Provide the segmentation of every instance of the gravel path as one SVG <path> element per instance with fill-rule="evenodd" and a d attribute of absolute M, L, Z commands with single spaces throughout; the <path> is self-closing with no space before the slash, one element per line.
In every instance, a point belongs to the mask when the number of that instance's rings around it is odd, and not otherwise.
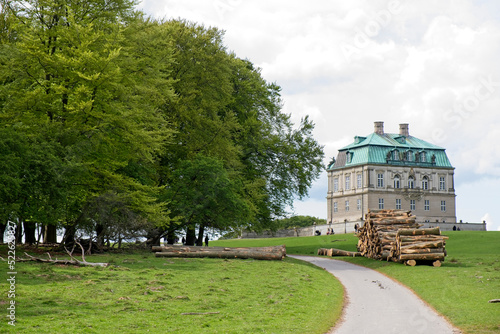
<path fill-rule="evenodd" d="M 426 304 L 410 290 L 399 283 L 374 270 L 342 261 L 326 258 L 303 256 L 288 256 L 306 261 L 325 269 L 337 277 L 344 287 L 347 295 L 347 303 L 344 307 L 342 319 L 331 332 L 331 334 L 380 334 L 387 334 L 391 333 L 404 334 L 424 333 L 457 334 L 461 332 L 453 327 L 441 316 Z"/>

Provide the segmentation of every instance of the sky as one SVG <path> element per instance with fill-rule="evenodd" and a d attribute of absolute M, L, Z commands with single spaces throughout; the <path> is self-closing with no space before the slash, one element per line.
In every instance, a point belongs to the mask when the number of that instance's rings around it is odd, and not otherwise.
<path fill-rule="evenodd" d="M 365 136 L 373 132 L 374 121 L 383 121 L 386 133 L 399 133 L 399 123 L 409 123 L 410 134 L 445 148 L 449 159 L 455 168 L 456 218 L 465 222 L 487 221 L 487 230 L 500 230 L 500 176 L 500 1 L 446 0 L 437 1 L 381 0 L 324 0 L 306 1 L 284 0 L 143 0 L 138 7 L 154 18 L 175 19 L 179 18 L 225 31 L 225 46 L 240 58 L 249 60 L 260 68 L 265 81 L 277 83 L 282 88 L 283 112 L 290 114 L 296 125 L 307 114 L 316 125 L 313 137 L 325 148 L 325 166 L 340 148 L 351 143 L 356 135 Z M 325 171 L 311 187 L 308 198 L 294 203 L 294 214 L 326 218 L 327 175 Z"/>

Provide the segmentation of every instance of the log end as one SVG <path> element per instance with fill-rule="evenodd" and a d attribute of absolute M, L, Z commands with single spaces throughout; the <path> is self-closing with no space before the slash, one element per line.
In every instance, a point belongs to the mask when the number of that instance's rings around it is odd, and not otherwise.
<path fill-rule="evenodd" d="M 414 260 L 409 260 L 405 262 L 405 265 L 411 266 L 413 266 L 411 267 L 416 266 L 416 261 Z"/>

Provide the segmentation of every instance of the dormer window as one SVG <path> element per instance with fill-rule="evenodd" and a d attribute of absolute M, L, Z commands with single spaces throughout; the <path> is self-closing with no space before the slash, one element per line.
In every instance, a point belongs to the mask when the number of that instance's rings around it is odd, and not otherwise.
<path fill-rule="evenodd" d="M 406 154 L 406 160 L 412 162 L 410 161 L 414 161 L 414 159 L 413 152 L 411 151 L 407 151 Z"/>
<path fill-rule="evenodd" d="M 392 153 L 392 156 L 393 160 L 397 160 L 395 161 L 399 160 L 399 152 L 398 150 L 394 150 Z"/>
<path fill-rule="evenodd" d="M 427 162 L 426 153 L 427 152 L 423 151 L 421 152 L 420 153 L 420 161 L 423 162 Z"/>
<path fill-rule="evenodd" d="M 353 154 L 352 152 L 347 152 L 346 155 L 346 159 L 347 163 L 351 163 L 352 162 L 352 158 Z"/>

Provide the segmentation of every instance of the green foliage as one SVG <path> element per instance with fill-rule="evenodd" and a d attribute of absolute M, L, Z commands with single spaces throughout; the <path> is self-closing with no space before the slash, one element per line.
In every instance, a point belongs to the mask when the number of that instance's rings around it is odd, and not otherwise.
<path fill-rule="evenodd" d="M 24 175 L 29 175 L 22 187 L 24 194 L 19 195 L 17 201 L 22 203 L 18 217 L 39 222 L 64 222 L 69 225 L 81 223 L 85 213 L 86 203 L 110 191 L 119 194 L 120 200 L 133 210 L 157 221 L 162 220 L 164 210 L 156 202 L 155 179 L 144 180 L 145 174 L 137 175 L 130 173 L 130 166 L 152 166 L 156 157 L 171 133 L 157 107 L 173 96 L 168 70 L 171 52 L 161 40 L 145 39 L 149 44 L 144 48 L 144 33 L 150 26 L 139 17 L 134 19 L 132 1 L 116 1 L 79 2 L 37 1 L 25 2 L 9 1 L 9 15 L 16 18 L 11 28 L 19 35 L 18 39 L 2 46 L 0 57 L 2 84 L 0 91 L 2 126 L 0 130 L 8 133 L 13 127 L 25 142 Z M 42 219 L 43 212 L 59 212 L 58 216 Z M 146 65 L 140 56 L 148 55 L 153 66 Z M 126 32 L 122 24 L 124 20 L 129 22 Z M 46 203 L 50 203 L 58 210 L 50 210 Z"/>
<path fill-rule="evenodd" d="M 243 196 L 241 184 L 231 178 L 228 172 L 224 169 L 222 161 L 199 154 L 192 160 L 182 161 L 178 169 L 174 170 L 173 179 L 164 193 L 173 209 L 173 213 L 189 225 L 202 225 L 223 230 L 229 227 L 236 227 L 243 224 L 250 214 L 247 204 Z"/>
<path fill-rule="evenodd" d="M 278 229 L 286 229 L 312 226 L 315 222 L 316 225 L 326 224 L 326 219 L 321 219 L 316 217 L 310 216 L 293 216 L 289 218 L 280 219 L 275 221 L 275 227 Z"/>
<path fill-rule="evenodd" d="M 306 116 L 296 128 L 282 111 L 278 85 L 267 83 L 249 61 L 239 59 L 224 48 L 222 31 L 179 20 L 155 21 L 134 10 L 135 1 L 126 0 L 99 0 L 90 2 L 49 0 L 2 1 L 0 36 L 0 145 L 3 149 L 0 153 L 6 189 L 0 193 L 2 219 L 15 218 L 25 222 L 65 226 L 69 241 L 79 228 L 97 234 L 118 235 L 141 230 L 157 241 L 159 236 L 189 226 L 209 227 L 226 230 L 246 225 L 258 229 L 267 228 L 272 220 L 283 215 L 294 199 L 306 196 L 309 187 L 322 170 L 323 149 L 312 137 L 313 125 Z"/>

